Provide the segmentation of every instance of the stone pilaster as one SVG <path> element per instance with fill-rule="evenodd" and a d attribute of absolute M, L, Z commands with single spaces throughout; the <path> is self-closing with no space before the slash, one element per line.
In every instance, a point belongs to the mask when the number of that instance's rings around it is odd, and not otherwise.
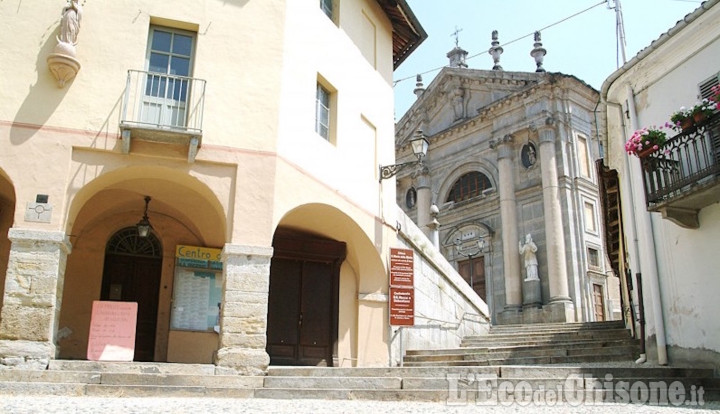
<path fill-rule="evenodd" d="M 507 135 L 501 139 L 492 143 L 492 147 L 497 150 L 499 176 L 498 191 L 499 196 L 502 231 L 503 259 L 506 303 L 503 315 L 499 315 L 499 323 L 519 323 L 514 315 L 518 314 L 522 307 L 522 278 L 520 269 L 517 222 L 517 204 L 514 185 L 514 168 L 512 160 L 513 146 L 514 139 L 511 135 Z"/>
<path fill-rule="evenodd" d="M 223 250 L 223 272 L 224 280 L 220 326 L 219 349 L 215 358 L 216 365 L 243 375 L 262 375 L 267 369 L 270 359 L 266 351 L 267 315 L 270 267 L 273 249 L 269 247 L 249 246 L 226 244 Z"/>
<path fill-rule="evenodd" d="M 71 245 L 64 232 L 10 228 L 8 235 L 11 245 L 5 283 L 5 289 L 0 326 L 0 365 L 26 369 L 46 369 L 50 359 L 54 359 L 56 355 L 55 337 L 59 321 L 67 256 L 71 251 Z"/>
<path fill-rule="evenodd" d="M 422 166 L 414 175 L 415 181 L 415 186 L 417 193 L 417 225 L 426 236 L 431 237 L 432 232 L 429 226 L 433 219 L 431 215 L 432 197 L 431 182 L 427 167 Z"/>
<path fill-rule="evenodd" d="M 545 127 L 539 130 L 540 149 L 539 147 L 543 197 L 543 203 L 545 219 L 545 229 L 549 287 L 550 299 L 545 308 L 548 312 L 548 322 L 574 322 L 574 307 L 569 294 L 565 249 L 564 231 L 563 227 L 555 146 L 555 138 L 554 123 L 551 117 L 547 119 Z"/>

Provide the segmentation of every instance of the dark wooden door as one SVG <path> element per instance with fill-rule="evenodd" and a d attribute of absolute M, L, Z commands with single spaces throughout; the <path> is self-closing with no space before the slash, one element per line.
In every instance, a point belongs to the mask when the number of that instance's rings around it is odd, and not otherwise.
<path fill-rule="evenodd" d="M 267 350 L 273 365 L 315 365 L 328 366 L 332 365 L 333 340 L 333 330 L 336 296 L 334 292 L 335 275 L 332 264 L 328 263 L 279 258 L 274 258 L 271 265 L 270 288 L 268 308 L 268 341 Z"/>
<path fill-rule="evenodd" d="M 598 284 L 593 284 L 593 295 L 594 307 L 595 321 L 605 321 L 604 301 L 604 297 L 603 286 Z"/>
<path fill-rule="evenodd" d="M 484 255 L 479 257 L 474 257 L 458 263 L 458 272 L 464 279 L 467 282 L 483 301 L 487 301 Z"/>
<path fill-rule="evenodd" d="M 101 296 L 101 300 L 112 300 L 132 302 L 138 302 L 138 307 L 134 361 L 153 361 L 154 355 L 159 292 L 162 260 L 157 258 L 107 254 L 105 260 Z"/>

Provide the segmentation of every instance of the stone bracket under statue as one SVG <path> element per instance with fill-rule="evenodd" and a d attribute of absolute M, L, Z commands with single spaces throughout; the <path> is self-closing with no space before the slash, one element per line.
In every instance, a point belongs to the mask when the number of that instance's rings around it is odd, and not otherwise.
<path fill-rule="evenodd" d="M 75 78 L 81 67 L 80 63 L 76 58 L 76 52 L 77 36 L 79 32 L 82 15 L 82 8 L 77 0 L 70 0 L 67 5 L 63 8 L 60 24 L 60 32 L 57 38 L 58 43 L 55 47 L 53 52 L 47 58 L 48 67 L 53 76 L 56 80 L 59 88 L 63 88 L 65 84 Z"/>

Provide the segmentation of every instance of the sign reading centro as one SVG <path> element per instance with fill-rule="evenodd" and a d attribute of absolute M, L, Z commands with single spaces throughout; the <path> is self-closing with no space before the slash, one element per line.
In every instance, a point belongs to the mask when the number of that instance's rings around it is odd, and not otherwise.
<path fill-rule="evenodd" d="M 177 245 L 176 248 L 177 265 L 185 267 L 202 268 L 208 268 L 218 270 L 222 270 L 222 258 L 221 260 L 222 249 L 202 247 L 197 246 Z"/>

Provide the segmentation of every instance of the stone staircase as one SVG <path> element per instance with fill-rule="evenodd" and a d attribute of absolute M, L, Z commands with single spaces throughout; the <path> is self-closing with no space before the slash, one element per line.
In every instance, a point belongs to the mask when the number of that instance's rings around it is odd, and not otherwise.
<path fill-rule="evenodd" d="M 404 401 L 434 401 L 456 404 L 517 401 L 528 397 L 554 398 L 574 402 L 599 402 L 607 398 L 622 399 L 630 388 L 643 393 L 655 389 L 660 403 L 666 402 L 670 391 L 681 386 L 688 400 L 720 401 L 720 378 L 715 378 L 714 368 L 697 368 L 638 366 L 633 361 L 638 355 L 638 346 L 620 322 L 603 323 L 557 324 L 493 327 L 488 335 L 464 338 L 461 348 L 430 351 L 407 351 L 404 367 L 352 368 L 297 367 L 270 366 L 266 376 L 237 376 L 215 365 L 156 363 L 122 363 L 52 360 L 47 370 L 0 369 L 0 395 L 36 395 L 134 397 L 155 396 L 296 399 L 354 399 Z M 491 392 L 485 392 L 483 386 L 488 386 Z"/>
<path fill-rule="evenodd" d="M 0 395 L 39 395 L 117 397 L 205 397 L 295 399 L 352 399 L 406 401 L 435 401 L 443 403 L 472 404 L 479 402 L 506 402 L 528 397 L 537 391 L 551 393 L 571 402 L 597 402 L 609 396 L 618 398 L 614 387 L 621 387 L 617 383 L 638 384 L 651 390 L 655 384 L 666 390 L 670 383 L 681 384 L 690 398 L 702 387 L 703 401 L 720 401 L 720 379 L 715 378 L 713 370 L 708 368 L 636 367 L 510 366 L 339 368 L 305 367 L 270 367 L 266 376 L 243 376 L 220 374 L 213 365 L 150 363 L 100 363 L 85 361 L 53 361 L 48 370 L 36 371 L 9 369 L 0 371 Z M 481 383 L 490 386 L 494 392 L 489 395 L 480 388 Z"/>
<path fill-rule="evenodd" d="M 432 350 L 407 350 L 404 360 L 404 366 L 483 366 L 506 365 L 569 364 L 601 362 L 634 361 L 639 355 L 639 341 L 633 339 L 622 321 L 558 324 L 509 325 L 491 327 L 488 335 L 467 337 L 462 340 L 461 348 Z"/>

